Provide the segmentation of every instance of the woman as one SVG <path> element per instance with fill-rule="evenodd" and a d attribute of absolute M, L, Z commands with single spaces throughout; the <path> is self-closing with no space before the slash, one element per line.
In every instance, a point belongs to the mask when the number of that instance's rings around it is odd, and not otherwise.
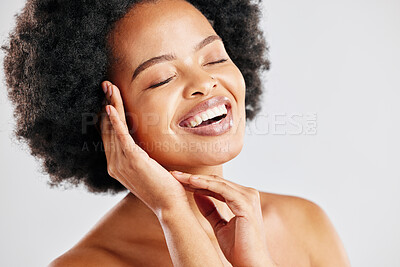
<path fill-rule="evenodd" d="M 329 220 L 318 206 L 304 199 L 261 192 L 229 181 L 222 175 L 222 164 L 234 158 L 242 149 L 246 114 L 251 119 L 258 110 L 259 81 L 256 71 L 268 68 L 269 63 L 265 58 L 265 44 L 257 27 L 258 7 L 249 1 L 209 2 L 174 0 L 142 1 L 137 3 L 81 1 L 74 3 L 54 1 L 29 1 L 12 36 L 5 65 L 10 98 L 17 104 L 16 112 L 19 123 L 16 135 L 28 139 L 34 155 L 42 158 L 54 185 L 66 180 L 74 184 L 84 182 L 91 192 L 117 192 L 127 188 L 129 192 L 78 244 L 52 262 L 52 266 L 349 266 L 342 244 Z M 101 135 L 102 151 L 96 149 L 96 128 Z M 99 9 L 108 11 L 106 17 L 94 17 Z M 101 113 L 99 102 L 105 95 L 105 105 Z M 107 79 L 97 87 L 99 76 Z M 225 38 L 231 44 L 225 48 Z M 234 62 L 242 63 L 240 69 Z"/>

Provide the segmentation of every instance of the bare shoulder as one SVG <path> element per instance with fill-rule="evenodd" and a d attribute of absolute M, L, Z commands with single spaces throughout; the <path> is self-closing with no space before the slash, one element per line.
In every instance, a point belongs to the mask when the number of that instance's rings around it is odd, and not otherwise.
<path fill-rule="evenodd" d="M 264 192 L 260 192 L 260 199 L 263 212 L 266 215 L 279 215 L 288 224 L 292 225 L 292 227 L 300 227 L 304 230 L 304 226 L 309 226 L 306 228 L 311 228 L 310 224 L 316 224 L 315 226 L 321 225 L 318 222 L 324 221 L 326 224 L 328 219 L 325 213 L 320 206 L 313 202 L 309 200 L 300 197 L 288 195 L 277 194 Z M 311 229 L 315 230 L 314 225 Z"/>
<path fill-rule="evenodd" d="M 333 228 L 328 217 L 321 207 L 309 200 L 300 197 L 294 196 L 260 192 L 260 198 L 263 215 L 265 220 L 277 219 L 289 229 L 301 237 L 320 236 L 320 234 L 332 234 Z"/>
<path fill-rule="evenodd" d="M 116 267 L 129 266 L 120 260 L 119 257 L 111 252 L 104 249 L 91 247 L 93 248 L 86 247 L 88 248 L 76 248 L 69 250 L 69 251 L 53 260 L 47 267 L 97 267 L 105 266 Z"/>
<path fill-rule="evenodd" d="M 270 226 L 272 221 L 277 222 L 301 243 L 309 255 L 310 261 L 312 266 L 350 266 L 348 258 L 342 243 L 333 225 L 324 210 L 317 204 L 309 200 L 300 197 L 262 192 L 260 192 L 260 198 L 261 206 L 266 227 Z"/>

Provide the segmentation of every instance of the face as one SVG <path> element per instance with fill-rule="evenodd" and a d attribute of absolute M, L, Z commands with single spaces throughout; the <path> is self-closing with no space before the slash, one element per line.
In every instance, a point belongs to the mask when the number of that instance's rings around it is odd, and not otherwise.
<path fill-rule="evenodd" d="M 233 159 L 242 149 L 245 124 L 245 83 L 242 75 L 225 50 L 223 42 L 216 33 L 206 18 L 192 5 L 182 0 L 162 0 L 154 3 L 137 4 L 124 18 L 118 21 L 110 39 L 116 60 L 111 69 L 110 80 L 119 87 L 123 100 L 129 129 L 134 140 L 154 159 L 165 167 L 188 166 L 216 166 Z"/>

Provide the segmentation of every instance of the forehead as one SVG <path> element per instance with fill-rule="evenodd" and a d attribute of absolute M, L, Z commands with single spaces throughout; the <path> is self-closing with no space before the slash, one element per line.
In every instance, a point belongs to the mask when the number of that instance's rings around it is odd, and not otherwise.
<path fill-rule="evenodd" d="M 215 33 L 207 18 L 198 10 L 188 2 L 181 0 L 161 0 L 155 3 L 146 3 L 137 5 L 122 19 L 117 23 L 113 35 L 112 44 L 115 55 L 131 66 L 136 66 L 145 59 L 167 53 L 182 53 L 189 52 L 188 48 L 193 48 L 193 45 L 198 43 L 206 37 Z"/>

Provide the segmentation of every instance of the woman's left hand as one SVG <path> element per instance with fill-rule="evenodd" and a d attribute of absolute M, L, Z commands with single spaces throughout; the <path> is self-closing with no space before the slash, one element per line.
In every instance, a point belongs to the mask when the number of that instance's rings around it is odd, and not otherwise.
<path fill-rule="evenodd" d="M 194 175 L 172 171 L 171 174 L 184 185 L 185 189 L 194 193 L 194 198 L 200 211 L 210 223 L 213 228 L 220 247 L 226 258 L 233 266 L 274 266 L 267 247 L 266 236 L 260 202 L 260 197 L 259 192 L 255 189 L 236 184 L 215 175 Z M 228 221 L 219 213 L 214 204 L 207 196 L 210 196 L 226 203 L 235 216 Z"/>

